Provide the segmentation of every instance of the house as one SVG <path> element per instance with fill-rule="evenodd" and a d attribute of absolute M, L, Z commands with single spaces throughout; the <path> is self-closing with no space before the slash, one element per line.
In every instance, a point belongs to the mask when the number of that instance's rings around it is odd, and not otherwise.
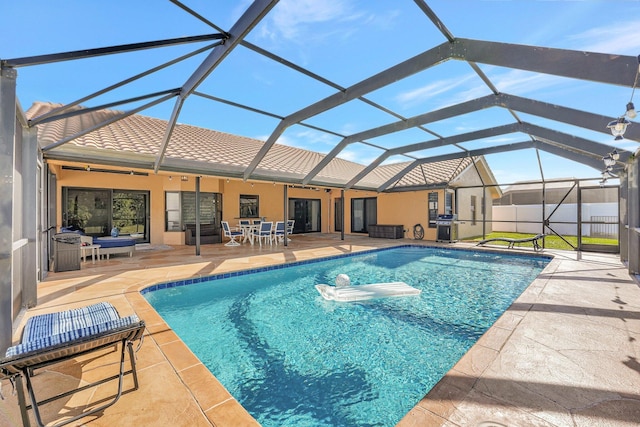
<path fill-rule="evenodd" d="M 436 240 L 435 220 L 438 214 L 457 213 L 461 222 L 459 236 L 482 234 L 483 217 L 491 213 L 481 207 L 483 202 L 499 196 L 493 175 L 483 157 L 455 159 L 421 164 L 411 168 L 411 162 L 383 164 L 364 174 L 365 166 L 335 157 L 306 185 L 300 185 L 301 181 L 325 155 L 312 151 L 276 144 L 260 164 L 250 180 L 244 180 L 241 175 L 263 145 L 262 141 L 182 124 L 176 125 L 170 143 L 164 149 L 164 160 L 160 168 L 153 163 L 160 150 L 167 121 L 134 114 L 121 119 L 122 112 L 112 110 L 86 111 L 81 107 L 75 107 L 62 119 L 37 125 L 37 139 L 44 158 L 51 185 L 49 199 L 56 206 L 47 226 L 53 233 L 63 227 L 76 227 L 93 236 L 107 235 L 116 226 L 122 234 L 135 236 L 138 242 L 174 245 L 184 244 L 186 226 L 196 221 L 195 203 L 196 185 L 201 198 L 200 221 L 219 228 L 222 220 L 235 224 L 242 218 L 264 218 L 275 221 L 286 217 L 295 220 L 294 233 L 326 232 L 367 233 L 369 224 L 401 224 L 406 237 L 413 238 L 413 229 L 418 223 L 424 227 L 424 240 Z M 59 107 L 55 104 L 36 102 L 27 112 L 28 118 L 39 117 Z M 390 179 L 394 185 L 383 191 L 377 190 Z M 349 182 L 361 172 L 362 179 L 349 187 Z M 97 126 L 116 118 L 120 119 L 105 126 Z"/>

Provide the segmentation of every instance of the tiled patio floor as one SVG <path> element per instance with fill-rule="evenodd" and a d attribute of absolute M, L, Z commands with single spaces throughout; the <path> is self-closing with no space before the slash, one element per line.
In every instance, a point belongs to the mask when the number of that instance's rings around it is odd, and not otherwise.
<path fill-rule="evenodd" d="M 398 426 L 637 426 L 640 418 L 640 288 L 615 255 L 583 253 L 580 260 L 574 252 L 554 252 L 554 260 L 498 321 L 418 405 L 404 417 Z M 92 426 L 249 426 L 258 424 L 224 389 L 154 311 L 140 294 L 140 290 L 154 283 L 358 251 L 401 244 L 435 243 L 347 236 L 343 242 L 335 235 L 294 236 L 289 246 L 260 247 L 245 245 L 231 249 L 220 245 L 204 245 L 198 257 L 194 247 L 156 247 L 137 251 L 133 257 L 113 257 L 108 261 L 84 262 L 80 271 L 53 273 L 39 285 L 37 307 L 28 311 L 27 316 L 105 301 L 112 302 L 123 316 L 136 312 L 147 324 L 146 338 L 137 356 L 140 389 L 124 394 L 118 402 L 97 416 L 87 417 L 77 424 Z M 43 391 L 41 398 L 47 397 L 47 391 L 76 385 L 112 374 L 117 367 L 115 353 L 106 351 L 100 358 L 94 354 L 81 359 L 81 363 L 69 362 L 41 372 L 33 380 Z M 116 384 L 112 382 L 45 406 L 44 419 L 52 421 L 77 413 L 86 405 L 114 395 Z M 0 426 L 21 425 L 17 404 L 8 381 L 2 381 L 4 400 L 0 400 Z M 125 382 L 125 390 L 131 389 L 130 376 Z M 472 246 L 456 242 L 455 247 Z M 17 324 L 19 332 L 25 319 Z"/>

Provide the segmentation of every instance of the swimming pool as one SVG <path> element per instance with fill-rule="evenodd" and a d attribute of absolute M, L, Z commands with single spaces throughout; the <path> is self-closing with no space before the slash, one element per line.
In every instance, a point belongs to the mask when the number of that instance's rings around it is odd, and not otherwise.
<path fill-rule="evenodd" d="M 158 285 L 147 289 L 144 295 L 171 327 L 239 402 L 264 426 L 391 426 L 396 424 L 439 380 L 496 320 L 543 269 L 550 259 L 545 257 L 532 257 L 420 246 L 406 246 L 343 257 L 247 274 L 243 272 L 188 286 L 191 281 Z M 341 303 L 322 299 L 313 285 L 320 283 L 332 284 L 339 273 L 348 274 L 353 285 L 377 282 L 403 281 L 423 291 L 419 296 Z"/>

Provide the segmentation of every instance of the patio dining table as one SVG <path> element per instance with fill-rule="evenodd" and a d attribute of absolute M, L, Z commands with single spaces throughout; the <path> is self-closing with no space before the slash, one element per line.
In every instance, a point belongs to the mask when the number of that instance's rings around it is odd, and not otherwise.
<path fill-rule="evenodd" d="M 259 229 L 260 225 L 258 224 L 240 224 L 238 225 L 239 229 L 243 232 L 244 237 L 242 241 L 243 243 L 247 241 L 247 238 L 252 246 L 254 243 L 254 235 L 253 231 Z"/>

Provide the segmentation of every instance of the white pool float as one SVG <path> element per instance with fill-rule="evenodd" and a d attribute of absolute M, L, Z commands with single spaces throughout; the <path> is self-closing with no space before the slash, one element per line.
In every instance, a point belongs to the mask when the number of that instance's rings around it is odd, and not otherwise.
<path fill-rule="evenodd" d="M 388 297 L 412 296 L 420 294 L 422 291 L 403 282 L 392 282 L 369 284 L 364 285 L 350 286 L 350 281 L 348 276 L 344 274 L 339 274 L 336 279 L 336 286 L 322 284 L 314 285 L 324 299 L 345 302 L 357 301 Z"/>

